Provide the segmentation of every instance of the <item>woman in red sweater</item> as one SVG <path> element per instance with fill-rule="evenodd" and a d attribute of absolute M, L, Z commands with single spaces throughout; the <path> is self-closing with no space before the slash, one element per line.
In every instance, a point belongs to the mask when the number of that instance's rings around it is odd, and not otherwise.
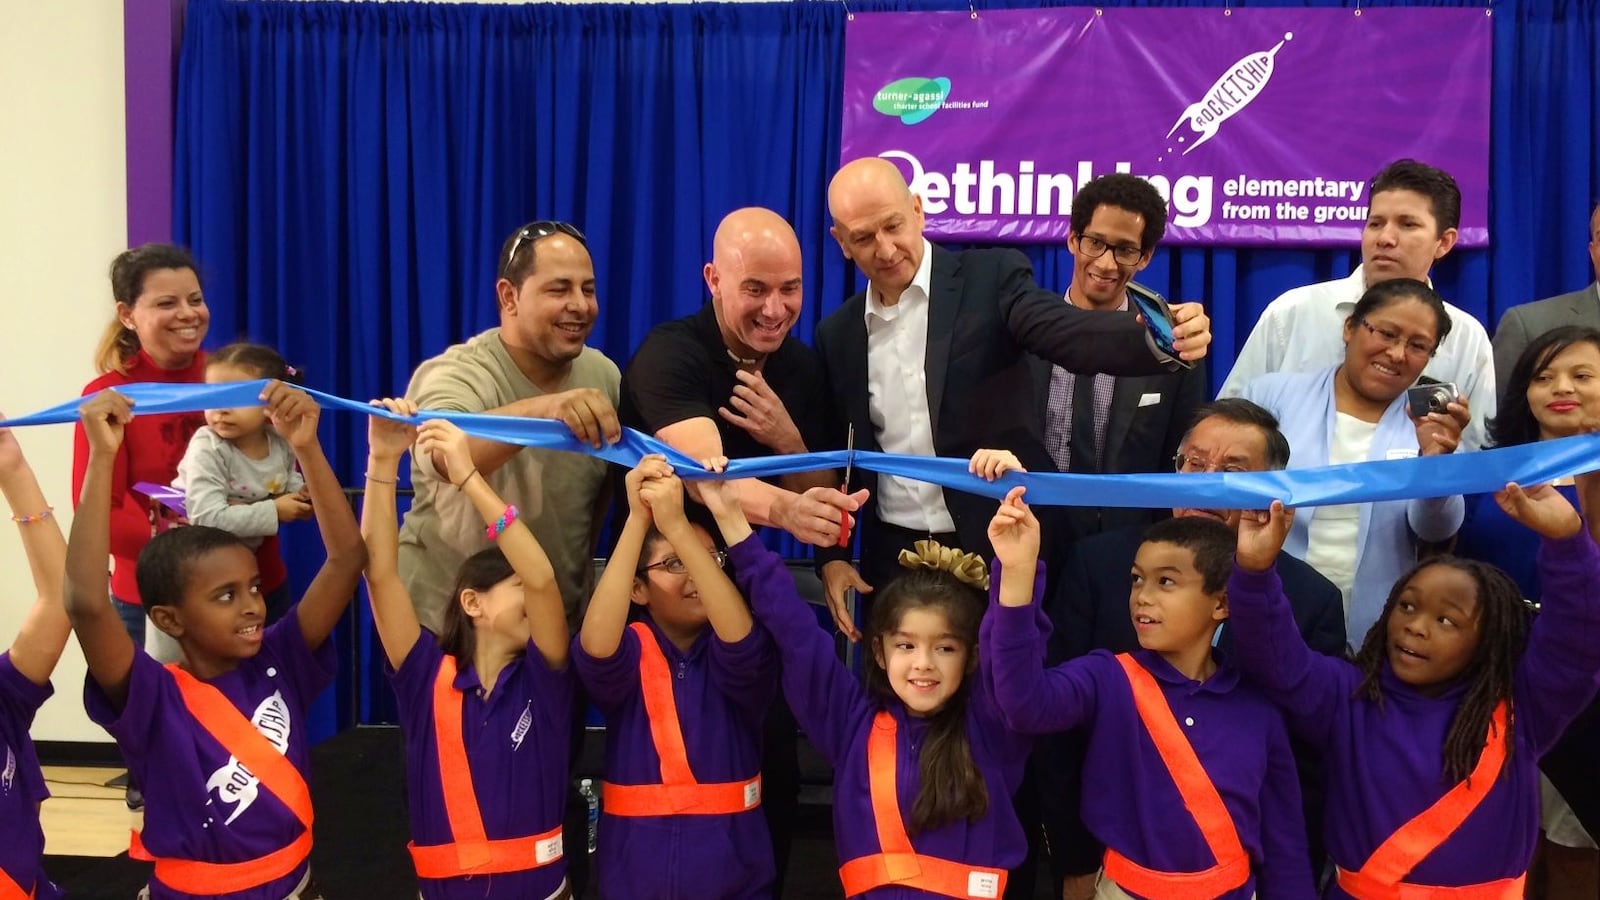
<path fill-rule="evenodd" d="M 102 374 L 83 388 L 86 396 L 106 388 L 140 382 L 205 383 L 205 353 L 200 349 L 207 332 L 210 317 L 192 257 L 182 248 L 165 244 L 147 244 L 118 254 L 109 271 L 116 313 L 98 347 L 95 364 Z M 148 630 L 135 579 L 135 562 L 153 534 L 150 501 L 132 487 L 142 482 L 166 485 L 173 481 L 192 434 L 205 423 L 203 412 L 140 416 L 136 410 L 115 463 L 111 533 L 113 602 L 136 645 L 144 646 Z M 284 586 L 287 576 L 274 536 L 258 547 L 262 594 L 268 595 Z M 81 423 L 76 429 L 73 471 L 73 498 L 75 507 L 87 467 L 88 445 Z"/>

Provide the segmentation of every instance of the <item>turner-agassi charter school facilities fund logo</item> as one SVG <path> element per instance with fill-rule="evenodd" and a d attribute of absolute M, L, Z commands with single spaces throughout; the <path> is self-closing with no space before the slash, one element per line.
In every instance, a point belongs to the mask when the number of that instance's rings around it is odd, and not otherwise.
<path fill-rule="evenodd" d="M 951 81 L 948 77 L 908 77 L 898 79 L 882 87 L 873 95 L 873 108 L 883 115 L 898 119 L 906 126 L 916 125 L 927 120 L 941 109 L 988 109 L 990 100 L 950 99 Z"/>

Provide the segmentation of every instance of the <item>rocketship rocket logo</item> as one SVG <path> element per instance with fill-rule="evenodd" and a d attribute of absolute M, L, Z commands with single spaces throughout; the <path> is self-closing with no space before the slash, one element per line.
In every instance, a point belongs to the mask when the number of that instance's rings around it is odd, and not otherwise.
<path fill-rule="evenodd" d="M 1206 92 L 1201 99 L 1189 105 L 1180 115 L 1166 136 L 1169 140 L 1186 122 L 1199 137 L 1191 143 L 1182 135 L 1177 142 L 1189 144 L 1182 152 L 1186 155 L 1214 137 L 1223 123 L 1241 111 L 1264 90 L 1273 72 L 1275 56 L 1285 43 L 1294 38 L 1290 31 L 1270 50 L 1247 55 L 1231 66 Z M 1170 146 L 1166 152 L 1174 152 Z"/>

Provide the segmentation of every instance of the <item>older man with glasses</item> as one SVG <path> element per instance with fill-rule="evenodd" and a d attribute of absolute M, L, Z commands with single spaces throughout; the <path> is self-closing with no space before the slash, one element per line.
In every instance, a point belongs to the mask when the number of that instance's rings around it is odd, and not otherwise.
<path fill-rule="evenodd" d="M 405 395 L 424 409 L 562 420 L 584 442 L 598 447 L 621 437 L 616 412 L 621 373 L 612 360 L 585 344 L 598 313 L 594 268 L 583 233 L 567 222 L 539 221 L 523 226 L 507 238 L 500 252 L 495 292 L 501 323 L 423 363 L 414 374 Z M 576 626 L 579 606 L 592 592 L 594 544 L 606 504 L 607 466 L 596 457 L 470 438 L 474 466 L 501 496 L 514 503 L 552 561 L 571 625 Z M 415 500 L 401 527 L 399 567 L 423 626 L 437 632 L 461 561 L 489 545 L 475 510 L 438 467 L 439 460 L 413 455 Z"/>

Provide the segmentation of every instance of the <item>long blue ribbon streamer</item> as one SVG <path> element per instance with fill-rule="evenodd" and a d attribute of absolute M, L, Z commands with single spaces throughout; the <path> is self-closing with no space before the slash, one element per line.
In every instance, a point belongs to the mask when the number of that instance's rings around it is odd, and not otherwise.
<path fill-rule="evenodd" d="M 1038 505 L 1132 507 L 1263 508 L 1276 498 L 1291 506 L 1318 506 L 1481 493 L 1498 490 L 1508 483 L 1535 484 L 1600 469 L 1600 435 L 1581 435 L 1521 446 L 1449 455 L 1268 472 L 1197 474 L 1083 475 L 1048 473 L 1009 473 L 992 484 L 967 472 L 968 461 L 861 451 L 854 454 L 854 465 L 880 473 L 901 476 L 999 499 L 1014 485 L 1026 485 L 1028 502 Z M 323 407 L 417 423 L 436 418 L 451 421 L 473 436 L 511 444 L 589 454 L 631 468 L 646 453 L 662 453 L 684 478 L 714 477 L 684 453 L 633 429 L 624 429 L 622 440 L 598 450 L 578 440 L 561 421 L 426 410 L 409 419 L 368 404 L 308 389 Z M 262 405 L 259 397 L 267 381 L 204 385 L 152 383 L 131 384 L 116 389 L 134 401 L 136 414 L 161 414 Z M 726 477 L 762 477 L 845 467 L 847 450 L 731 460 Z M 77 422 L 83 396 L 3 424 L 16 427 Z"/>

